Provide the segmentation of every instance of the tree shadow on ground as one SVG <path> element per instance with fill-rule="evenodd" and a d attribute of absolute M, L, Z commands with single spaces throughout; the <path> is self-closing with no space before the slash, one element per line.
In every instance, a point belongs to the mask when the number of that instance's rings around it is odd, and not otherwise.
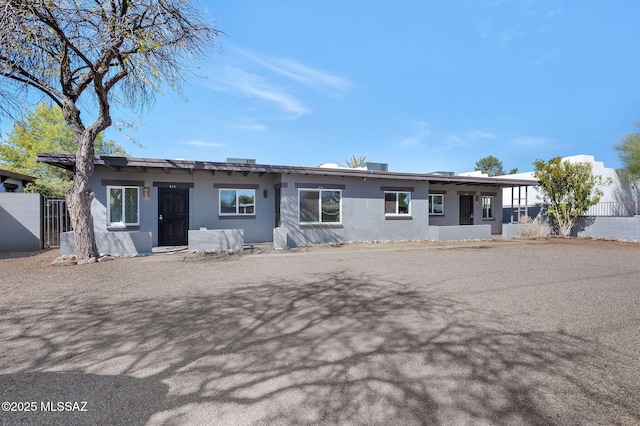
<path fill-rule="evenodd" d="M 513 332 L 496 313 L 481 312 L 449 297 L 367 277 L 339 273 L 310 280 L 247 285 L 220 293 L 156 299 L 116 300 L 112 298 L 60 299 L 1 309 L 0 323 L 0 378 L 3 388 L 8 380 L 21 399 L 77 398 L 88 401 L 99 420 L 110 414 L 109 424 L 279 424 L 283 425 L 340 424 L 365 425 L 528 424 L 622 423 L 640 418 L 633 396 L 639 389 L 628 389 L 592 365 L 591 343 L 561 332 Z M 58 413 L 67 424 L 83 424 L 82 413 Z M 13 413 L 2 413 L 2 420 L 11 423 Z M 631 397 L 611 398 L 630 391 Z M 606 413 L 617 412 L 618 422 Z M 94 389 L 82 395 L 78 389 Z"/>

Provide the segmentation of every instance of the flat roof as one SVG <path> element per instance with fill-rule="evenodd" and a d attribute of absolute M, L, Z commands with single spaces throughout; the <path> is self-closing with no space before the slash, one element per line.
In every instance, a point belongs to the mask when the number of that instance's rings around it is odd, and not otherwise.
<path fill-rule="evenodd" d="M 353 177 L 394 180 L 422 181 L 445 184 L 494 186 L 499 187 L 532 186 L 540 184 L 537 180 L 482 177 L 454 176 L 449 176 L 427 173 L 423 174 L 375 171 L 367 170 L 342 168 L 338 169 L 314 167 L 288 166 L 203 161 L 124 157 L 104 156 L 94 156 L 94 162 L 95 168 L 102 167 L 117 171 L 125 169 L 135 169 L 144 173 L 149 169 L 160 169 L 168 173 L 174 170 L 182 170 L 191 173 L 195 171 L 208 171 L 215 175 L 219 172 L 225 172 L 229 174 L 240 173 L 246 176 L 253 173 L 262 176 L 268 174 L 291 174 Z M 75 163 L 75 154 L 38 153 L 38 161 L 69 170 L 73 170 Z"/>

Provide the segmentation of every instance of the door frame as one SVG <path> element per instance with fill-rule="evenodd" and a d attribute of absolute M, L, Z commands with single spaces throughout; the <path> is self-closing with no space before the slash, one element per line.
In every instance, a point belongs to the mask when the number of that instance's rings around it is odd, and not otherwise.
<path fill-rule="evenodd" d="M 474 195 L 464 194 L 459 194 L 459 225 L 474 225 Z M 468 212 L 462 207 L 465 205 L 471 208 Z M 465 215 L 469 214 L 469 216 Z"/>
<path fill-rule="evenodd" d="M 188 244 L 189 217 L 190 213 L 189 198 L 189 186 L 177 184 L 163 184 L 158 186 L 158 203 L 157 218 L 158 246 L 175 245 L 183 245 L 181 244 L 166 244 L 163 233 L 161 233 L 161 224 L 160 217 L 163 213 L 162 204 L 162 193 L 166 191 L 184 194 L 186 211 L 185 213 L 186 217 L 185 224 L 184 245 Z"/>
<path fill-rule="evenodd" d="M 275 214 L 274 212 L 275 220 L 275 228 L 280 227 L 281 223 L 281 189 L 280 187 L 276 187 L 274 191 L 274 195 L 275 199 L 274 201 L 275 207 Z"/>

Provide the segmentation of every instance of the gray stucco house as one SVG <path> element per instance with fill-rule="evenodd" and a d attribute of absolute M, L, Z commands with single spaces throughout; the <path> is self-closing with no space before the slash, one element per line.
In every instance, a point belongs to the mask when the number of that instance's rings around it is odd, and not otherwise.
<path fill-rule="evenodd" d="M 502 188 L 536 185 L 538 181 L 530 180 L 388 172 L 379 170 L 261 165 L 250 162 L 215 162 L 96 156 L 91 188 L 95 195 L 92 207 L 95 228 L 101 252 L 133 251 L 128 246 L 144 247 L 188 245 L 192 249 L 209 250 L 242 248 L 242 244 L 272 242 L 278 248 L 353 241 L 388 240 L 412 240 L 483 239 L 502 232 Z M 38 161 L 73 170 L 75 157 L 67 154 L 39 154 Z"/>

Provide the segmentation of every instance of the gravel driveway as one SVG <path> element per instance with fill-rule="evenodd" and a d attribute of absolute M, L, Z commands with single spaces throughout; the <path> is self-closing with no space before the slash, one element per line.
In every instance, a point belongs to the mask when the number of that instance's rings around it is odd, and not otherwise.
<path fill-rule="evenodd" d="M 50 266 L 56 251 L 0 260 L 0 393 L 11 411 L 0 411 L 0 424 L 235 425 L 531 425 L 640 424 L 640 244 L 589 240 L 543 240 L 448 243 L 364 244 L 235 255 L 155 256 L 68 267 Z"/>

